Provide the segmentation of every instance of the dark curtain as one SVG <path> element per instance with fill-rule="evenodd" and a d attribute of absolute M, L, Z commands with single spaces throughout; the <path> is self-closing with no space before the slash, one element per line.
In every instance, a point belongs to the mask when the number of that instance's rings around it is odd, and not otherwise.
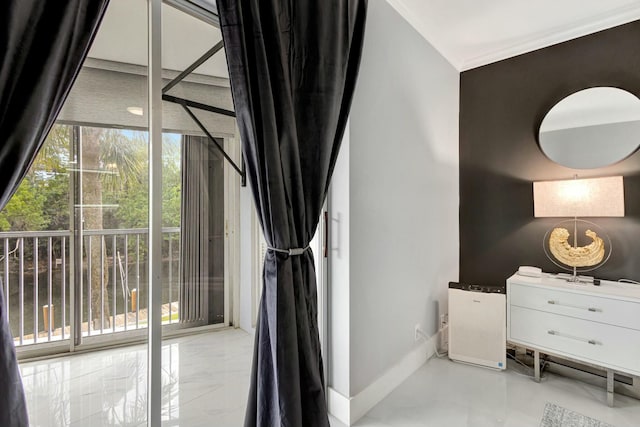
<path fill-rule="evenodd" d="M 108 4 L 108 0 L 77 0 L 55 1 L 33 0 L 2 0 L 0 4 L 0 140 L 0 210 L 5 206 L 29 168 L 54 122 L 79 71 Z M 27 426 L 28 420 L 25 399 L 11 334 L 5 313 L 4 299 L 0 294 L 0 427 Z"/>
<path fill-rule="evenodd" d="M 232 90 L 248 175 L 262 228 L 269 246 L 263 270 L 264 283 L 257 327 L 252 377 L 245 426 L 273 427 L 278 426 L 304 427 L 329 426 L 317 322 L 317 298 L 313 253 L 307 249 L 317 225 L 346 124 L 355 84 L 362 49 L 367 0 L 217 0 L 227 58 Z M 299 255 L 283 253 L 290 249 L 306 249 Z"/>

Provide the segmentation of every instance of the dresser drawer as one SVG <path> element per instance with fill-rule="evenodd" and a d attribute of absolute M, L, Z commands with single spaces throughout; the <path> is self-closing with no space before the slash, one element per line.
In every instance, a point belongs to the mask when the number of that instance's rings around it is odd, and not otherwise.
<path fill-rule="evenodd" d="M 524 345 L 530 345 L 543 351 L 547 350 L 560 356 L 567 356 L 637 375 L 640 374 L 640 331 L 597 323 L 575 318 L 519 307 L 511 305 L 510 310 L 510 333 L 509 340 Z"/>
<path fill-rule="evenodd" d="M 594 295 L 589 295 L 511 283 L 508 289 L 508 297 L 511 305 L 539 310 L 607 324 L 640 330 L 640 304 L 635 302 L 608 298 Z"/>

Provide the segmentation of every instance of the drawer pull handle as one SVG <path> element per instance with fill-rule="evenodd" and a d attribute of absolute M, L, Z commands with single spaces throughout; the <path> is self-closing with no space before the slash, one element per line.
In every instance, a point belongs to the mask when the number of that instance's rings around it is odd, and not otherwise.
<path fill-rule="evenodd" d="M 549 330 L 546 332 L 550 335 L 561 336 L 565 338 L 571 339 L 587 343 L 592 345 L 596 345 L 601 344 L 601 343 L 594 339 L 588 339 L 560 333 L 561 332 L 553 330 Z"/>
<path fill-rule="evenodd" d="M 603 310 L 596 307 L 590 307 L 578 306 L 567 304 L 562 304 L 558 301 L 552 300 L 548 300 L 547 303 L 551 305 L 557 305 L 566 307 L 571 308 L 589 311 L 590 312 L 600 312 Z"/>

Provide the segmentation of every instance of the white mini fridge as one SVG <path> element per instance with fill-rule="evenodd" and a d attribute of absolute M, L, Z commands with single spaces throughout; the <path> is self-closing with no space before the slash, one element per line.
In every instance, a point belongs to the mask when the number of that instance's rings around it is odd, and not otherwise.
<path fill-rule="evenodd" d="M 448 296 L 449 344 L 448 355 L 452 360 L 500 370 L 506 369 L 506 296 L 504 288 L 487 287 L 450 282 Z"/>

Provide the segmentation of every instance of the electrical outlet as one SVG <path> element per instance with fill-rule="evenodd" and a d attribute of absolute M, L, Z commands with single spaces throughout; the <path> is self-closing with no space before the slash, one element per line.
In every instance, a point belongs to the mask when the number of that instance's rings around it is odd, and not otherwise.
<path fill-rule="evenodd" d="M 418 341 L 420 338 L 420 324 L 416 324 L 414 328 L 414 341 Z"/>
<path fill-rule="evenodd" d="M 448 340 L 449 336 L 448 331 L 448 325 L 444 324 L 446 325 L 440 330 L 440 341 L 439 345 L 440 349 L 445 350 L 449 349 L 448 348 Z"/>
<path fill-rule="evenodd" d="M 439 329 L 440 331 L 444 329 L 448 323 L 448 314 L 441 314 L 440 317 Z"/>
<path fill-rule="evenodd" d="M 439 335 L 439 345 L 440 349 L 446 350 L 448 347 L 448 314 L 440 314 Z"/>

